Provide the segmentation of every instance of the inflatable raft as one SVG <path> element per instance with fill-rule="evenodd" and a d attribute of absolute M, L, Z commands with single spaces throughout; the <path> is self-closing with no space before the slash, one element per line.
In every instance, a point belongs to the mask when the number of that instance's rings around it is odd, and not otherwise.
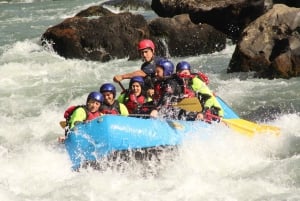
<path fill-rule="evenodd" d="M 183 140 L 196 134 L 197 134 L 197 138 L 204 140 L 208 139 L 213 130 L 214 123 L 210 124 L 203 121 L 163 120 L 165 119 L 147 119 L 114 115 L 105 115 L 88 122 L 77 124 L 68 134 L 68 136 L 65 142 L 66 149 L 70 157 L 74 169 L 80 168 L 84 163 L 89 162 L 101 161 L 103 159 L 118 151 L 134 150 L 161 147 L 167 147 L 180 145 L 183 141 Z M 269 126 L 263 126 L 239 118 L 239 117 L 225 102 L 218 98 L 224 110 L 224 118 L 220 121 L 239 132 L 248 135 L 252 135 L 261 129 L 269 129 Z"/>

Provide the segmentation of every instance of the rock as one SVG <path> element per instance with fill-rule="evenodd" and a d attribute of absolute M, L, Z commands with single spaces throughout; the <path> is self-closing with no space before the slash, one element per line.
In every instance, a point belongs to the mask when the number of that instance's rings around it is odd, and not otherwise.
<path fill-rule="evenodd" d="M 190 17 L 192 22 L 196 24 L 201 23 L 205 23 L 210 25 L 227 35 L 227 37 L 232 39 L 235 41 L 239 38 L 240 34 L 245 27 L 252 21 L 264 13 L 264 0 L 202 0 L 201 2 L 197 0 L 181 0 L 177 1 L 159 0 L 152 0 L 151 8 L 160 16 L 163 17 L 172 17 L 179 14 L 187 13 Z"/>
<path fill-rule="evenodd" d="M 144 0 L 110 0 L 108 1 L 103 3 L 102 5 L 108 5 L 110 6 L 119 7 L 119 9 L 123 11 L 124 10 L 130 10 L 142 8 L 146 10 L 151 10 L 150 1 Z"/>
<path fill-rule="evenodd" d="M 53 45 L 53 49 L 60 55 L 67 58 L 74 58 L 106 62 L 113 58 L 123 58 L 127 57 L 131 60 L 141 58 L 137 50 L 137 45 L 140 40 L 144 38 L 151 38 L 157 46 L 156 51 L 157 55 L 164 56 L 187 56 L 198 55 L 204 53 L 210 53 L 224 49 L 226 41 L 226 36 L 209 25 L 203 24 L 197 24 L 192 23 L 187 15 L 180 15 L 173 18 L 157 18 L 149 22 L 146 21 L 142 15 L 134 15 L 128 12 L 117 14 L 111 12 L 99 6 L 93 6 L 79 13 L 74 17 L 65 20 L 61 23 L 48 29 L 42 36 L 42 40 L 49 41 Z"/>
<path fill-rule="evenodd" d="M 74 16 L 77 17 L 90 17 L 99 16 L 101 17 L 110 15 L 114 15 L 116 14 L 107 9 L 101 6 L 93 6 L 91 7 L 90 7 L 84 10 L 79 12 L 79 13 Z"/>
<path fill-rule="evenodd" d="M 79 17 L 75 17 L 64 20 L 63 22 L 55 26 L 49 28 L 42 36 L 42 40 L 51 41 L 54 50 L 60 55 L 67 58 L 75 58 L 102 61 L 107 61 L 113 58 L 123 58 L 128 57 L 132 59 L 140 58 L 137 52 L 136 46 L 141 39 L 149 36 L 148 24 L 142 15 L 134 15 L 128 12 L 119 14 L 104 16 L 99 18 L 91 19 Z"/>
<path fill-rule="evenodd" d="M 233 55 L 228 68 L 228 72 L 241 72 L 256 71 L 256 77 L 273 79 L 274 78 L 288 78 L 296 76 L 299 76 L 300 68 L 299 59 L 300 61 L 300 16 L 300 8 L 290 8 L 282 4 L 275 4 L 273 8 L 253 22 L 244 30 Z"/>
<path fill-rule="evenodd" d="M 197 55 L 205 53 L 210 53 L 221 50 L 225 48 L 226 40 L 226 35 L 218 31 L 212 27 L 206 24 L 196 24 L 192 23 L 187 14 L 182 14 L 184 15 L 179 15 L 172 18 L 157 18 L 149 22 L 149 28 L 152 36 L 158 40 L 160 44 L 162 44 L 160 48 L 164 48 L 161 51 L 169 54 L 169 56 L 184 56 Z"/>
<path fill-rule="evenodd" d="M 273 4 L 284 4 L 290 7 L 298 7 L 299 9 L 300 5 L 300 1 L 298 0 L 273 0 Z"/>

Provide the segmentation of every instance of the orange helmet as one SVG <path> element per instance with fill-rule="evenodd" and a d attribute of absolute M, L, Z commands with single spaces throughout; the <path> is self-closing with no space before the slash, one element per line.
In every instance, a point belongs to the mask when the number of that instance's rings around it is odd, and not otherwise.
<path fill-rule="evenodd" d="M 138 50 L 142 50 L 147 48 L 151 48 L 153 52 L 155 50 L 155 46 L 152 40 L 146 39 L 143 40 L 141 40 L 138 45 Z"/>

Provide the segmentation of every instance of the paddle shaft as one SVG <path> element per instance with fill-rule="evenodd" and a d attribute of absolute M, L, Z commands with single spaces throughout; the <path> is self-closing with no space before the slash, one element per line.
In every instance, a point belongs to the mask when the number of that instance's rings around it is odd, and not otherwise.
<path fill-rule="evenodd" d="M 122 83 L 120 82 L 118 82 L 119 85 L 123 91 L 127 91 L 126 90 Z"/>

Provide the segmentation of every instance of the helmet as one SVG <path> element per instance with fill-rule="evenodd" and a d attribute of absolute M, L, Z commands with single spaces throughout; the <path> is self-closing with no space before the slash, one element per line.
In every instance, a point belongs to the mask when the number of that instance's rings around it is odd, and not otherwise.
<path fill-rule="evenodd" d="M 176 66 L 176 72 L 184 70 L 189 70 L 190 71 L 191 70 L 191 66 L 188 62 L 184 61 L 179 62 Z"/>
<path fill-rule="evenodd" d="M 152 41 L 148 39 L 143 39 L 145 40 L 141 40 L 138 45 L 138 50 L 142 50 L 147 48 L 151 48 L 153 52 L 155 50 L 155 46 L 153 42 L 154 41 Z"/>
<path fill-rule="evenodd" d="M 116 89 L 114 85 L 110 83 L 106 83 L 104 84 L 100 87 L 100 91 L 101 93 L 106 92 L 112 92 L 113 93 L 113 97 L 117 96 L 116 95 Z"/>
<path fill-rule="evenodd" d="M 102 94 L 98 92 L 92 92 L 88 95 L 87 100 L 87 102 L 91 99 L 95 100 L 101 103 L 103 103 L 104 99 L 104 98 Z"/>
<path fill-rule="evenodd" d="M 161 59 L 155 64 L 158 66 L 162 67 L 164 71 L 163 75 L 165 76 L 169 76 L 173 73 L 174 69 L 174 66 L 172 62 L 166 59 Z"/>
<path fill-rule="evenodd" d="M 139 76 L 134 76 L 136 77 L 132 77 L 130 81 L 129 86 L 131 87 L 134 82 L 138 82 L 141 86 L 142 88 L 144 84 L 144 80 L 143 77 Z"/>

